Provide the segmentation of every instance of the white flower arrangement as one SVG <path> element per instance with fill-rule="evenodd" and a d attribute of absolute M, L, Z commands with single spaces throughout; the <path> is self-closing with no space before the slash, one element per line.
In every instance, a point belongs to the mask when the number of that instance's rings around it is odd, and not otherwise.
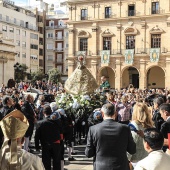
<path fill-rule="evenodd" d="M 88 111 L 89 110 L 93 111 L 95 108 L 99 108 L 100 107 L 104 104 L 105 100 L 105 96 L 102 96 L 99 92 L 98 94 L 84 95 L 75 95 L 65 94 L 56 98 L 56 102 L 58 106 L 58 108 L 63 108 L 65 110 L 71 110 L 76 113 L 78 109 L 83 109 Z"/>

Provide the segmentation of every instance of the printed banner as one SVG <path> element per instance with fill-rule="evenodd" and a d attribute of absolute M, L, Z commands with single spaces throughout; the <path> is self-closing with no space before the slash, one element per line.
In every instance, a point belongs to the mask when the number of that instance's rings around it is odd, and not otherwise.
<path fill-rule="evenodd" d="M 128 64 L 132 64 L 134 59 L 134 49 L 126 49 L 125 52 L 125 63 Z"/>
<path fill-rule="evenodd" d="M 111 62 L 110 61 L 110 50 L 102 50 L 100 54 L 101 58 L 101 63 L 104 64 Z"/>
<path fill-rule="evenodd" d="M 153 62 L 158 62 L 159 60 L 160 52 L 160 48 L 151 48 L 150 51 L 150 61 Z"/>

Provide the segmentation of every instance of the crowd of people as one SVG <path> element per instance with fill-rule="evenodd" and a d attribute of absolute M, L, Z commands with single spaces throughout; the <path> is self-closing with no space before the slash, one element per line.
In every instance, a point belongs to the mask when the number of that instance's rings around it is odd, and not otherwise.
<path fill-rule="evenodd" d="M 3 120 L 9 114 L 16 109 L 22 112 L 28 121 L 29 125 L 26 131 L 22 144 L 24 151 L 32 152 L 30 142 L 32 138 L 34 129 L 35 129 L 35 144 L 36 152 L 42 151 L 42 159 L 43 165 L 46 170 L 51 170 L 51 166 L 56 170 L 64 170 L 64 159 L 65 145 L 68 151 L 68 161 L 74 161 L 76 152 L 74 150 L 74 145 L 83 143 L 87 145 L 85 152 L 87 157 L 94 157 L 94 170 L 101 170 L 105 169 L 110 170 L 128 170 L 133 167 L 137 170 L 147 169 L 151 166 L 153 170 L 168 170 L 170 166 L 168 159 L 170 160 L 168 145 L 168 133 L 170 133 L 170 91 L 167 89 L 139 89 L 135 88 L 130 84 L 128 88 L 119 90 L 115 89 L 111 89 L 106 77 L 103 76 L 100 88 L 93 94 L 85 96 L 83 99 L 91 103 L 96 100 L 97 105 L 85 106 L 80 105 L 76 99 L 69 108 L 62 107 L 54 101 L 52 102 L 45 101 L 44 95 L 40 96 L 37 103 L 34 102 L 34 97 L 30 94 L 24 94 L 29 88 L 34 88 L 39 90 L 45 94 L 51 94 L 60 99 L 60 103 L 62 103 L 63 96 L 69 95 L 65 91 L 62 85 L 58 85 L 43 81 L 38 80 L 34 85 L 26 82 L 21 82 L 12 87 L 5 87 L 3 84 L 0 88 L 0 120 Z M 4 135 L 1 129 L 0 134 L 0 147 L 4 142 Z M 72 108 L 76 105 L 74 112 Z M 53 165 L 50 164 L 53 159 Z M 160 159 L 164 159 L 161 163 Z M 102 100 L 99 99 L 102 95 Z M 156 159 L 159 159 L 156 164 Z"/>

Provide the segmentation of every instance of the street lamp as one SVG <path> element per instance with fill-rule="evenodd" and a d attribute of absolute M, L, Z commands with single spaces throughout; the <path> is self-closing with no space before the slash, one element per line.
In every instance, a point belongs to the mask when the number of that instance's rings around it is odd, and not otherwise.
<path fill-rule="evenodd" d="M 21 70 L 21 74 L 22 78 L 21 79 L 23 78 L 23 68 L 18 62 L 15 64 L 14 65 L 15 75 L 14 73 L 15 77 L 15 80 L 18 80 L 19 78 L 19 76 L 17 76 L 17 72 L 18 74 Z"/>

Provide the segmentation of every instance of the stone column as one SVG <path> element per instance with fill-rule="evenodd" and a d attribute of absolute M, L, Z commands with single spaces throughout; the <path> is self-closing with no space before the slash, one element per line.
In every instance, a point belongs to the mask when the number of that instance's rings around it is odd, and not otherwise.
<path fill-rule="evenodd" d="M 73 26 L 71 27 L 69 27 L 69 37 L 68 42 L 69 46 L 68 53 L 68 77 L 72 74 L 75 68 L 74 65 L 75 67 L 74 58 L 75 54 L 73 53 L 75 53 L 74 48 L 75 50 L 75 46 L 74 39 L 75 41 L 74 35 L 74 31 Z"/>
<path fill-rule="evenodd" d="M 140 66 L 139 81 L 139 88 L 142 89 L 143 89 L 148 86 L 146 86 L 147 84 L 146 85 L 147 81 L 146 83 L 147 77 L 147 73 L 145 72 L 146 70 L 146 61 L 144 59 L 140 59 Z"/>
<path fill-rule="evenodd" d="M 117 30 L 116 36 L 117 38 L 117 46 L 115 50 L 116 50 L 116 54 L 120 54 L 121 52 L 122 44 L 121 46 L 122 38 L 121 33 L 122 25 L 119 23 L 116 24 Z"/>
<path fill-rule="evenodd" d="M 72 74 L 75 68 L 75 63 L 73 59 L 69 59 L 68 62 L 68 77 Z"/>
<path fill-rule="evenodd" d="M 97 55 L 98 45 L 97 36 L 97 32 L 98 28 L 96 23 L 93 23 L 92 26 L 92 39 L 91 44 L 89 44 L 91 48 L 88 50 L 90 50 L 92 55 Z"/>
<path fill-rule="evenodd" d="M 97 80 L 97 76 L 98 72 L 97 67 L 97 59 L 92 59 L 91 62 L 91 71 L 93 72 L 91 72 L 95 79 Z"/>
<path fill-rule="evenodd" d="M 120 90 L 121 86 L 121 78 L 122 80 L 121 73 L 121 64 L 120 60 L 117 59 L 115 63 L 116 63 L 116 67 L 115 80 L 115 89 L 116 89 Z"/>
<path fill-rule="evenodd" d="M 166 88 L 170 89 L 170 72 L 168 71 L 170 67 L 170 57 L 166 57 L 166 65 L 165 78 L 165 88 Z"/>
<path fill-rule="evenodd" d="M 69 28 L 69 35 L 68 42 L 69 46 L 68 53 L 69 57 L 73 57 L 74 55 L 74 48 L 75 50 L 74 44 L 75 46 L 74 41 L 74 29 L 73 28 Z"/>

